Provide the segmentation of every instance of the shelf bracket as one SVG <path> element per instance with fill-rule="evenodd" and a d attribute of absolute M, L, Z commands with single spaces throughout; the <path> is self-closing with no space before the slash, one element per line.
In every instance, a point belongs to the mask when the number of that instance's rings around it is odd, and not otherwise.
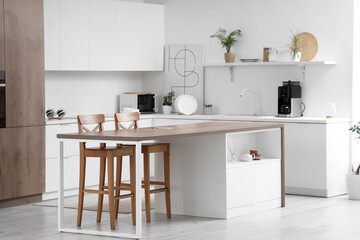
<path fill-rule="evenodd" d="M 301 65 L 301 67 L 300 65 L 303 77 L 303 81 L 307 80 L 306 79 L 306 72 L 307 74 L 306 69 L 306 65 Z"/>
<path fill-rule="evenodd" d="M 229 69 L 230 75 L 230 79 L 232 83 L 234 80 L 234 75 L 233 66 L 228 67 Z"/>

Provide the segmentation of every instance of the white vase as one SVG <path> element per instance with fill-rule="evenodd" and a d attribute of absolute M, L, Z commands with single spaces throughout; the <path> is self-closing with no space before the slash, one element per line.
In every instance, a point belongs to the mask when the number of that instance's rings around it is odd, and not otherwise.
<path fill-rule="evenodd" d="M 291 53 L 293 63 L 294 62 L 300 62 L 301 60 L 301 52 L 296 52 L 298 53 Z"/>
<path fill-rule="evenodd" d="M 163 113 L 164 114 L 171 114 L 172 106 L 163 105 L 162 107 Z"/>
<path fill-rule="evenodd" d="M 360 200 L 360 175 L 351 174 L 347 174 L 346 177 L 347 188 L 348 194 L 348 198 L 351 200 Z"/>

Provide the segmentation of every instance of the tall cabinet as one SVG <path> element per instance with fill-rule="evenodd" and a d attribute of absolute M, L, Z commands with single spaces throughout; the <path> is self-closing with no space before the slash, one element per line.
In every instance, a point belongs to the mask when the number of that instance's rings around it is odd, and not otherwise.
<path fill-rule="evenodd" d="M 0 206 L 32 200 L 41 199 L 41 195 L 44 190 L 45 160 L 45 122 L 44 118 L 45 100 L 44 54 L 44 31 L 43 8 L 43 0 L 0 0 L 0 50 L 0 68 L 5 69 L 6 92 L 6 128 L 0 128 Z"/>

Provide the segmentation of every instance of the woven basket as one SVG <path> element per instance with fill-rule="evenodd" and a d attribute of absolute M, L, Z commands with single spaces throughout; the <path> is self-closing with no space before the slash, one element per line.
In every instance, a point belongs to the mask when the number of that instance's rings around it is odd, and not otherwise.
<path fill-rule="evenodd" d="M 297 35 L 298 41 L 298 49 L 297 47 L 298 52 L 301 52 L 301 61 L 308 61 L 312 60 L 315 56 L 318 50 L 318 45 L 317 40 L 311 33 L 303 32 Z"/>

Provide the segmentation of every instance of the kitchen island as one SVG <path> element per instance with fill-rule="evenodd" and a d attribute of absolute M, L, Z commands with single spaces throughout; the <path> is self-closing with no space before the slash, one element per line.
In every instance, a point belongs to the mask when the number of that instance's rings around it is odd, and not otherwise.
<path fill-rule="evenodd" d="M 144 141 L 153 140 L 158 142 L 165 141 L 171 143 L 171 191 L 172 209 L 174 214 L 221 218 L 227 218 L 247 213 L 253 209 L 257 211 L 277 207 L 285 207 L 284 176 L 284 125 L 277 123 L 250 123 L 228 122 L 207 122 L 168 126 L 165 128 L 140 128 L 136 130 L 108 131 L 93 133 L 82 133 L 58 134 L 57 137 L 60 141 L 59 182 L 59 231 L 121 237 L 142 238 L 141 194 L 136 195 L 136 209 L 137 213 L 135 233 L 121 232 L 120 223 L 118 228 L 120 232 L 112 232 L 75 228 L 75 222 L 69 226 L 64 221 L 64 141 L 77 142 L 88 142 L 123 143 L 136 145 L 136 191 L 141 192 L 142 159 L 141 154 L 141 146 Z M 250 162 L 229 162 L 229 153 L 228 146 L 235 143 L 240 146 L 241 151 L 257 148 L 262 150 L 263 159 L 256 163 Z M 155 211 L 162 211 L 163 205 L 160 199 L 156 199 Z M 274 135 L 278 137 L 278 141 L 274 141 Z M 162 167 L 156 163 L 156 168 Z M 157 173 L 155 170 L 155 177 L 159 177 Z M 260 208 L 254 209 L 258 204 Z"/>
<path fill-rule="evenodd" d="M 285 156 L 286 160 L 285 169 L 285 192 L 291 194 L 326 197 L 332 197 L 347 193 L 346 184 L 344 176 L 348 173 L 348 169 L 350 161 L 349 151 L 350 147 L 349 140 L 349 135 L 350 119 L 346 118 L 307 117 L 293 118 L 281 118 L 273 116 L 256 116 L 216 114 L 217 115 L 195 115 L 187 116 L 175 114 L 168 115 L 162 114 L 142 114 L 139 123 L 139 128 L 148 127 L 218 121 L 227 122 L 250 122 L 277 123 L 284 124 L 286 129 L 285 136 L 286 141 L 285 146 Z M 48 120 L 46 123 L 46 191 L 43 195 L 44 200 L 57 198 L 58 144 L 56 137 L 57 133 L 69 133 L 77 131 L 77 126 L 76 117 L 69 116 L 61 120 Z M 70 196 L 77 195 L 77 181 L 79 151 L 78 146 L 73 144 L 68 147 L 65 153 L 65 167 L 66 171 L 65 184 L 65 196 Z M 108 114 L 104 126 L 104 130 L 109 130 L 114 129 L 114 119 L 113 114 Z M 89 179 L 87 186 L 95 186 L 98 184 L 97 179 Z M 128 170 L 123 178 L 129 180 Z M 98 174 L 97 171 L 90 174 Z M 88 164 L 96 163 L 92 162 Z"/>

